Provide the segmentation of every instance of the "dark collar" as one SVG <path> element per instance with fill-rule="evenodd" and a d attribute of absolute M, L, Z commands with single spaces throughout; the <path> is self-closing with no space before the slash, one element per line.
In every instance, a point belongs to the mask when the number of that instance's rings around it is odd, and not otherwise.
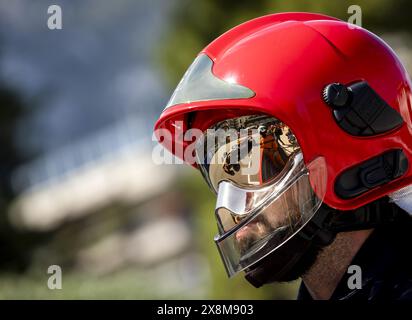
<path fill-rule="evenodd" d="M 388 227 L 380 227 L 374 230 L 357 253 L 352 261 L 351 265 L 355 265 L 360 266 L 362 273 L 362 289 L 349 289 L 348 285 L 348 281 L 351 274 L 345 273 L 334 292 L 330 300 L 346 300 L 350 299 L 361 300 L 370 300 L 378 294 L 381 294 L 381 287 L 395 274 L 400 272 L 399 267 L 402 263 L 402 244 L 405 240 L 405 234 L 399 224 Z M 302 281 L 298 294 L 297 300 L 313 300 L 304 283 Z M 405 232 L 411 233 L 410 229 Z"/>

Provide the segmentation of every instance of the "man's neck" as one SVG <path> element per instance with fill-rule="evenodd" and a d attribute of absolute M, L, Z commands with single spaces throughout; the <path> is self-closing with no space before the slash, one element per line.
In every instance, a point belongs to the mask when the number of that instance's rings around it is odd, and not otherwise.
<path fill-rule="evenodd" d="M 307 288 L 313 299 L 318 300 L 325 300 L 330 299 L 332 295 L 348 268 L 354 257 L 373 230 L 365 230 L 339 233 L 332 244 L 322 250 L 314 265 L 310 269 L 302 278 Z"/>

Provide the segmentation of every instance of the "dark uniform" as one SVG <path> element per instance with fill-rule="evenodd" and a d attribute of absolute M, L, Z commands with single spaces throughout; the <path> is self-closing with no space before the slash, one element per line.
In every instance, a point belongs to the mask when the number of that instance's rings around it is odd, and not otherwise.
<path fill-rule="evenodd" d="M 362 273 L 362 289 L 349 289 L 348 284 L 348 280 L 353 274 L 345 274 L 332 295 L 331 300 L 361 300 L 365 301 L 412 300 L 412 218 L 404 211 L 397 221 L 387 226 L 381 226 L 376 228 L 365 242 L 354 258 L 351 264 L 360 266 Z M 302 283 L 298 295 L 298 300 L 312 300 L 311 296 L 303 282 Z"/>

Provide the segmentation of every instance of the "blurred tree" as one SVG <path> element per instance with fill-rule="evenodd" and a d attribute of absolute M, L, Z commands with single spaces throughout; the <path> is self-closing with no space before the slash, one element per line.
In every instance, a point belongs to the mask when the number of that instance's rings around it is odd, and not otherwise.
<path fill-rule="evenodd" d="M 18 96 L 16 92 L 0 84 L 0 143 L 1 147 L 0 156 L 0 175 L 1 197 L 4 202 L 12 196 L 12 191 L 10 185 L 10 175 L 14 168 L 16 168 L 22 161 L 14 141 L 17 121 L 21 116 L 24 110 L 20 97 Z"/>
<path fill-rule="evenodd" d="M 21 98 L 15 90 L 9 88 L 3 84 L 0 84 L 0 184 L 0 269 L 19 270 L 25 266 L 25 255 L 28 250 L 24 250 L 26 239 L 13 229 L 9 223 L 7 216 L 7 209 L 14 196 L 12 190 L 10 180 L 11 174 L 15 168 L 21 164 L 24 160 L 17 148 L 15 142 L 15 135 L 17 122 L 21 118 L 25 111 Z"/>
<path fill-rule="evenodd" d="M 33 110 L 27 107 L 20 92 L 14 88 L 9 86 L 3 78 L 0 82 L 0 272 L 16 272 L 23 271 L 29 266 L 32 251 L 38 243 L 47 237 L 47 234 L 40 234 L 18 230 L 11 224 L 8 215 L 8 210 L 9 206 L 17 195 L 12 188 L 11 178 L 13 171 L 23 163 L 32 159 L 35 155 L 35 150 L 31 153 L 26 153 L 18 147 L 16 137 L 17 131 L 17 127 L 22 119 L 26 118 Z"/>

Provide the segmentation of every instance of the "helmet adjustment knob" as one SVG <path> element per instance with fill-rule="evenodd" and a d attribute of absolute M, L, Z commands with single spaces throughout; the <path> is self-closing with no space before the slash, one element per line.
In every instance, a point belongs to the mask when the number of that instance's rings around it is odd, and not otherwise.
<path fill-rule="evenodd" d="M 351 97 L 351 93 L 349 89 L 344 85 L 339 83 L 333 83 L 326 86 L 323 91 L 323 99 L 326 104 L 335 109 L 339 109 L 347 106 L 349 101 Z"/>

